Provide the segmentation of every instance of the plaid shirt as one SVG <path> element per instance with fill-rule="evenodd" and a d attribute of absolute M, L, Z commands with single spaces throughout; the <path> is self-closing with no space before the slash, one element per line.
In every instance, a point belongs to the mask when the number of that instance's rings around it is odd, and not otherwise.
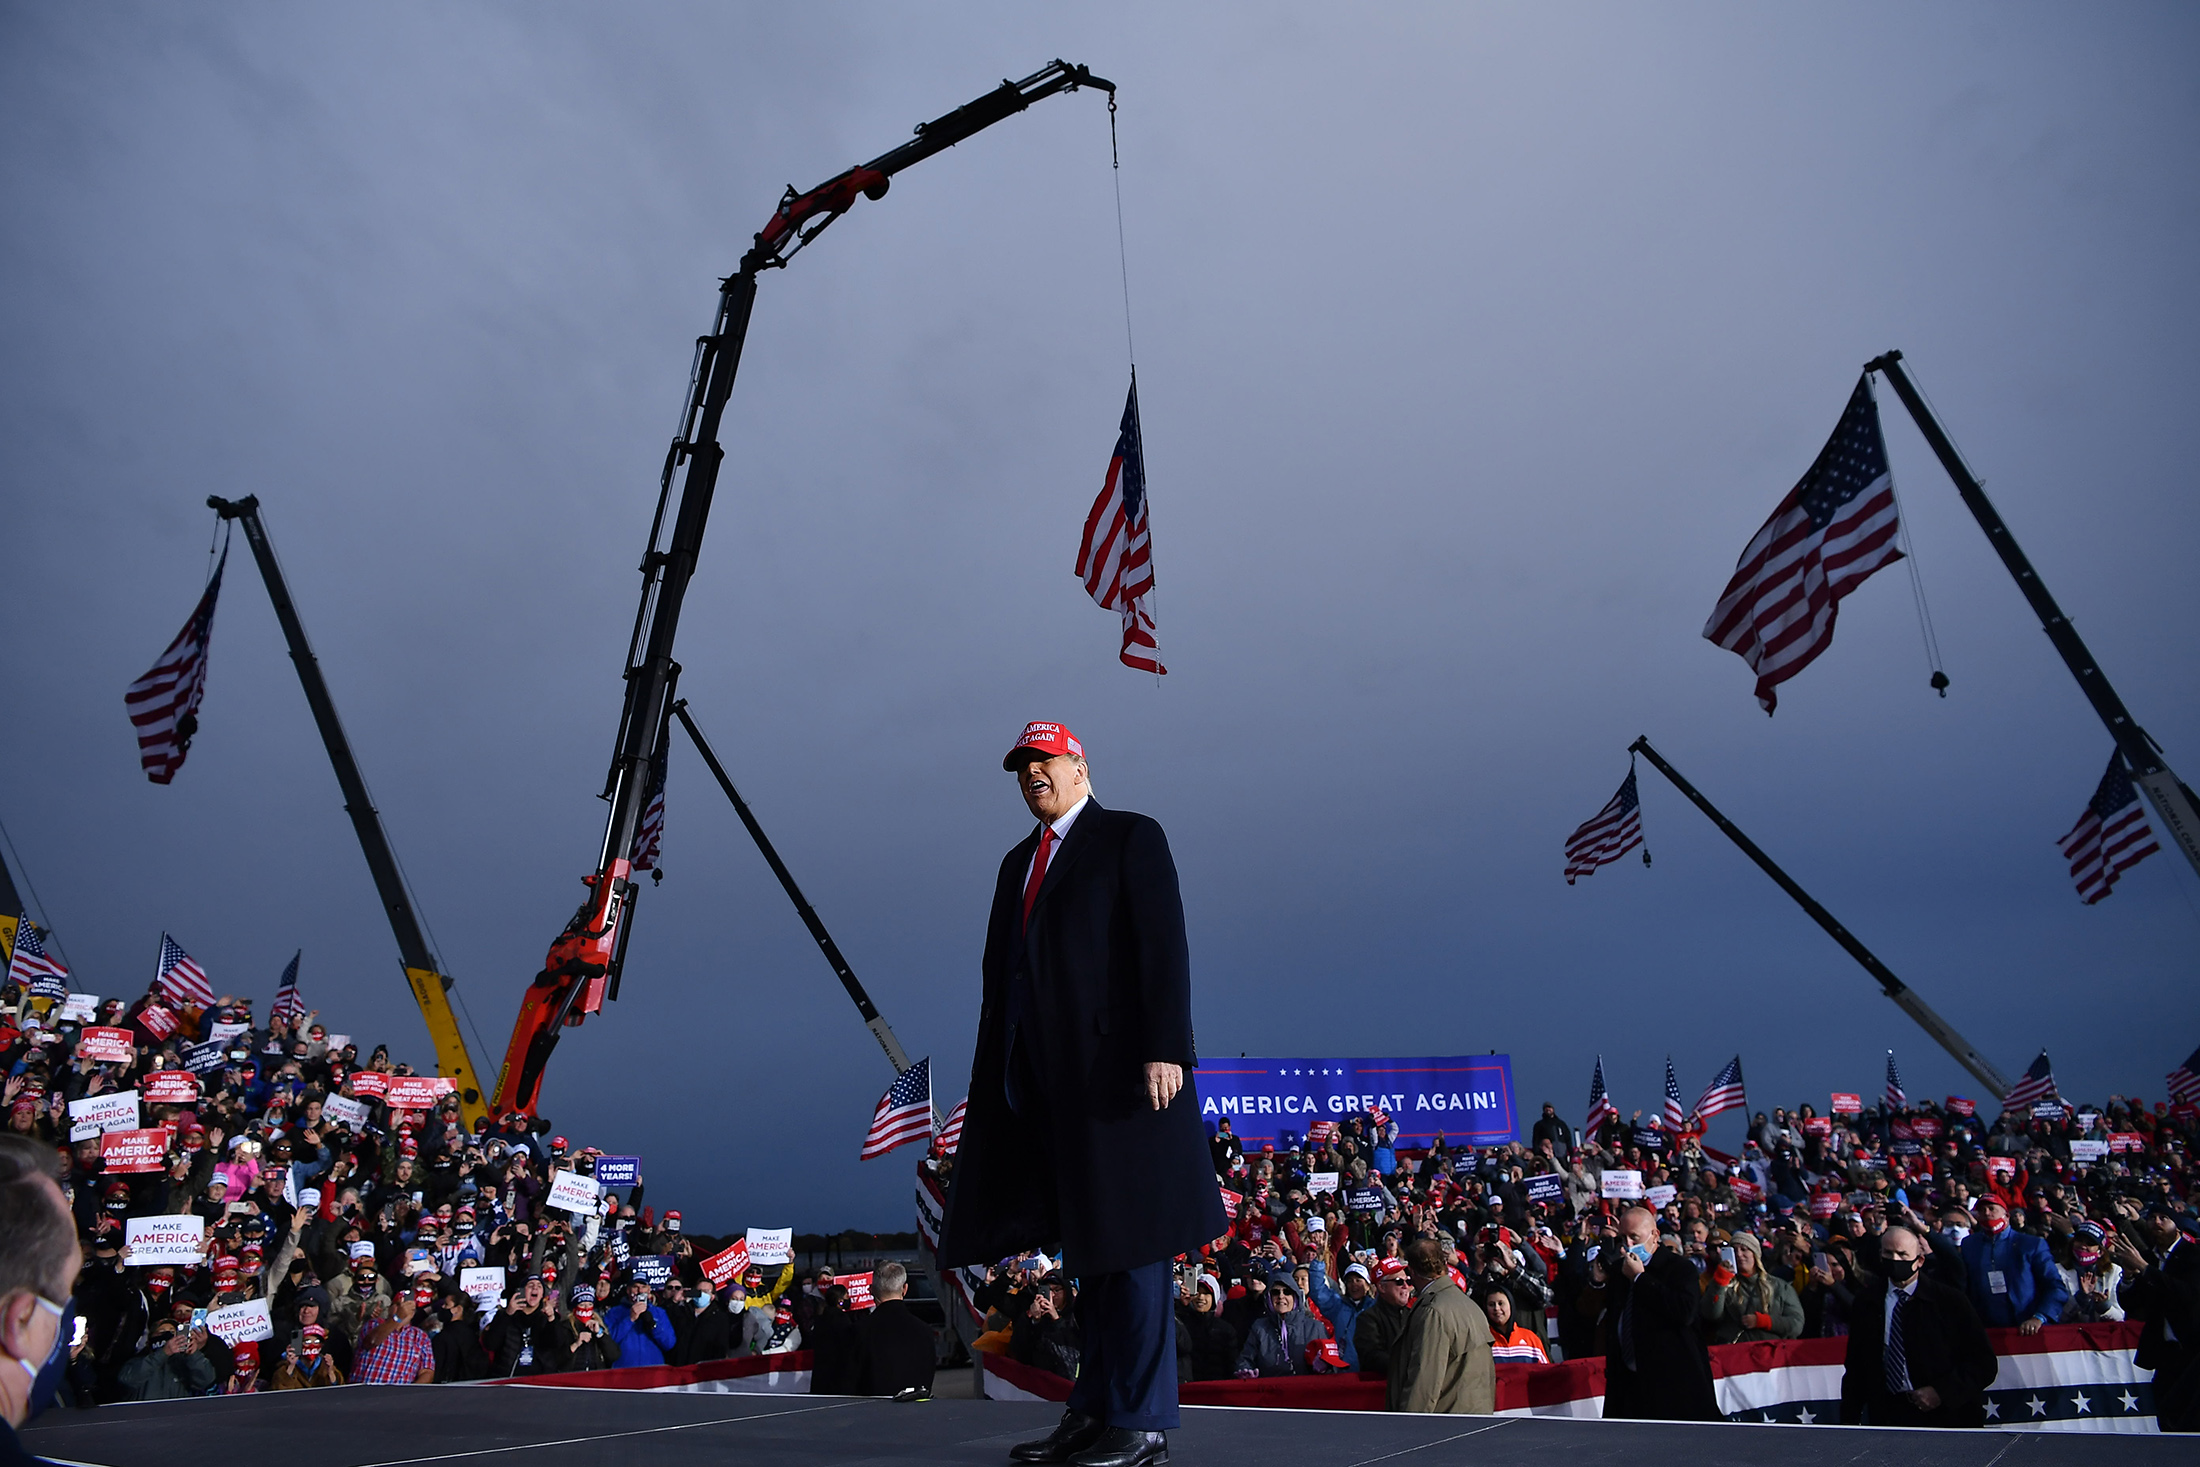
<path fill-rule="evenodd" d="M 375 1347 L 358 1355 L 350 1379 L 351 1383 L 413 1384 L 423 1370 L 433 1366 L 432 1340 L 428 1333 L 414 1325 L 404 1324 L 392 1331 Z"/>

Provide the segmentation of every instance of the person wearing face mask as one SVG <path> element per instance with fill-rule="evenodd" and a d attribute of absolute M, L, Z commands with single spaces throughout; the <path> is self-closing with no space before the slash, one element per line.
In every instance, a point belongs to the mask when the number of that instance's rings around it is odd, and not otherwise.
<path fill-rule="evenodd" d="M 1965 1266 L 1969 1297 L 1982 1323 L 1989 1328 L 2017 1327 L 2025 1335 L 2037 1334 L 2045 1323 L 2057 1322 L 2069 1296 L 2046 1240 L 2012 1230 L 2007 1207 L 1994 1197 L 1980 1204 L 1981 1229 L 1965 1239 L 1959 1250 Z"/>
<path fill-rule="evenodd" d="M 1607 1340 L 1604 1418 L 1721 1421 L 1707 1349 L 1694 1324 L 1701 1282 L 1695 1269 L 1680 1253 L 1659 1249 L 1656 1216 L 1638 1205 L 1607 1224 L 1599 1256 L 1605 1276 L 1603 1321 Z"/>
<path fill-rule="evenodd" d="M 692 1322 L 676 1349 L 675 1363 L 683 1365 L 697 1364 L 726 1359 L 731 1355 L 734 1343 L 736 1322 L 723 1294 L 716 1292 L 707 1277 L 698 1286 L 692 1302 Z"/>
<path fill-rule="evenodd" d="M 1850 1425 L 1945 1427 L 1982 1427 L 1985 1423 L 1985 1393 L 1997 1374 L 1998 1363 L 1975 1310 L 1963 1292 L 1920 1274 L 1924 1244 L 1910 1228 L 1887 1228 L 1880 1240 L 1880 1276 L 1862 1287 L 1853 1311 L 1842 1387 L 1840 1420 Z"/>
<path fill-rule="evenodd" d="M 0 1357 L 0 1463 L 29 1462 L 15 1432 L 49 1403 L 58 1387 L 68 1351 L 72 1285 L 83 1258 L 68 1204 L 49 1171 L 51 1150 L 28 1141 L 11 1141 L 0 1149 Z"/>

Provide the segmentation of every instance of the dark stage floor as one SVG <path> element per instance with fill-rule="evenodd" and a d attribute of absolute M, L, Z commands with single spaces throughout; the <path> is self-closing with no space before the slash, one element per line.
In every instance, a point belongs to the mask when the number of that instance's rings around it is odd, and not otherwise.
<path fill-rule="evenodd" d="M 510 1460 L 557 1464 L 701 1464 L 737 1460 L 744 1467 L 829 1467 L 860 1463 L 951 1463 L 1001 1467 L 1007 1445 L 1049 1429 L 1059 1408 L 1032 1403 L 945 1401 L 903 1406 L 865 1399 L 774 1395 L 706 1395 L 515 1387 L 357 1387 L 116 1407 L 85 1413 L 51 1413 L 23 1436 L 28 1449 L 51 1460 L 128 1467 L 229 1467 L 260 1463 L 342 1467 Z M 1454 1463 L 1485 1467 L 1825 1467 L 1895 1463 L 1937 1467 L 2024 1467 L 2193 1463 L 2200 1453 L 2191 1439 L 2056 1433 L 1914 1432 L 1786 1426 L 1677 1426 L 1535 1418 L 1480 1418 L 1189 1408 L 1170 1445 L 1176 1467 L 1430 1467 Z"/>

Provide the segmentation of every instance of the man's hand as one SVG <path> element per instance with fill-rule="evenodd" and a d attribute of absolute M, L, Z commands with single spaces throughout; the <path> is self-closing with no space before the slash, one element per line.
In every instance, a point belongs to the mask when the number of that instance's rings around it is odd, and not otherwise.
<path fill-rule="evenodd" d="M 1181 1066 L 1166 1062 L 1148 1062 L 1144 1067 L 1146 1093 L 1153 1108 L 1158 1111 L 1166 1108 L 1182 1088 L 1183 1072 Z"/>
<path fill-rule="evenodd" d="M 637 1297 L 630 1300 L 629 1304 L 631 1316 L 634 1320 L 638 1321 L 646 1314 L 650 1307 L 647 1297 Z"/>
<path fill-rule="evenodd" d="M 2035 1316 L 2024 1321 L 2018 1326 L 2020 1334 L 2028 1336 L 2037 1335 L 2043 1328 L 2044 1322 L 2041 1317 Z"/>
<path fill-rule="evenodd" d="M 1921 1411 L 1928 1412 L 1935 1410 L 1941 1403 L 1941 1398 L 1934 1388 L 1928 1386 L 1918 1388 L 1910 1392 L 1909 1396 L 1914 1405 Z"/>
<path fill-rule="evenodd" d="M 1631 1280 L 1640 1277 L 1647 1265 L 1630 1249 L 1622 1252 L 1619 1266 L 1624 1275 Z"/>

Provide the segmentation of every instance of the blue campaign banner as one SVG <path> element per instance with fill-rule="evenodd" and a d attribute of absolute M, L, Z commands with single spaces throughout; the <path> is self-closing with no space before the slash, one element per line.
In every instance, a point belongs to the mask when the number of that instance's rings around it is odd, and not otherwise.
<path fill-rule="evenodd" d="M 1314 1121 L 1341 1121 L 1377 1107 L 1397 1122 L 1399 1147 L 1426 1147 L 1440 1131 L 1450 1144 L 1498 1145 L 1517 1139 L 1517 1119 L 1508 1054 L 1478 1056 L 1392 1059 L 1239 1058 L 1207 1060 L 1196 1073 L 1202 1118 L 1211 1133 L 1224 1117 L 1249 1151 L 1272 1142 L 1281 1150 L 1297 1144 Z"/>
<path fill-rule="evenodd" d="M 593 1175 L 601 1187 L 629 1187 L 639 1183 L 639 1158 L 632 1156 L 600 1156 L 595 1161 Z"/>
<path fill-rule="evenodd" d="M 630 1267 L 633 1276 L 654 1288 L 662 1287 L 669 1283 L 674 1273 L 674 1261 L 670 1257 L 658 1255 L 641 1255 L 633 1258 Z"/>

